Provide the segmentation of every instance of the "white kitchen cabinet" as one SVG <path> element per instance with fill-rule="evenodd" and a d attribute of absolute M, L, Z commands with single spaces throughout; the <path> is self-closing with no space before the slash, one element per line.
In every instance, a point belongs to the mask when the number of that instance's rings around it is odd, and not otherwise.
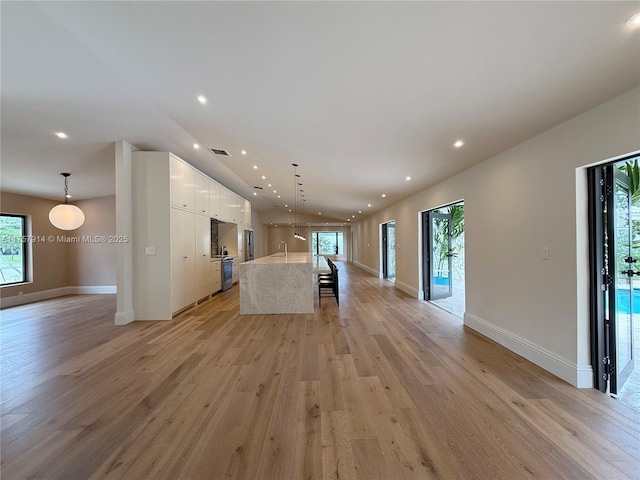
<path fill-rule="evenodd" d="M 170 195 L 171 201 L 171 205 L 180 208 L 191 210 L 195 210 L 195 170 L 185 162 L 172 154 L 164 154 L 169 156 L 170 166 L 170 184 L 171 190 Z M 145 153 L 152 153 L 150 152 L 142 152 Z"/>
<path fill-rule="evenodd" d="M 210 289 L 210 275 L 211 253 L 211 233 L 210 218 L 207 216 L 195 215 L 195 273 L 197 297 L 196 300 L 198 300 L 208 296 L 212 293 Z"/>
<path fill-rule="evenodd" d="M 238 196 L 238 203 L 240 207 L 239 216 L 240 220 L 240 224 L 246 227 L 251 227 L 251 203 L 243 198 Z"/>
<path fill-rule="evenodd" d="M 221 197 L 222 193 L 221 191 L 222 187 L 216 182 L 212 180 L 209 181 L 210 203 L 210 217 L 220 220 L 221 218 Z"/>
<path fill-rule="evenodd" d="M 196 215 L 192 212 L 171 208 L 170 218 L 171 228 L 171 307 L 172 313 L 180 310 L 197 301 L 196 250 L 195 234 L 196 230 Z"/>
<path fill-rule="evenodd" d="M 227 222 L 234 223 L 238 224 L 238 196 L 233 192 L 221 186 L 221 220 Z"/>
<path fill-rule="evenodd" d="M 229 222 L 219 224 L 219 244 L 228 246 L 230 254 L 238 255 L 237 247 L 242 231 L 238 205 L 243 205 L 243 215 L 247 215 L 245 201 L 169 152 L 147 152 L 137 151 L 132 153 L 133 272 L 133 300 L 135 320 L 169 320 L 178 312 L 221 289 L 221 262 L 211 262 L 211 218 Z M 237 258 L 234 264 L 233 282 L 238 282 Z"/>
<path fill-rule="evenodd" d="M 205 175 L 195 170 L 195 187 L 194 191 L 195 195 L 195 213 L 201 214 L 210 215 L 210 179 Z"/>
<path fill-rule="evenodd" d="M 209 289 L 210 293 L 215 293 L 221 290 L 222 286 L 221 267 L 221 263 L 220 259 L 211 259 L 210 264 L 210 275 L 209 277 L 210 281 L 210 285 Z"/>

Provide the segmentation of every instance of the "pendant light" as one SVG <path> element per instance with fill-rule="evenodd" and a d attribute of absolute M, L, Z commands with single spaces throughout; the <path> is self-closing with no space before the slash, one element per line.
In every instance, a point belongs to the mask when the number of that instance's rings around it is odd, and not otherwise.
<path fill-rule="evenodd" d="M 64 178 L 64 204 L 60 204 L 52 208 L 49 214 L 49 219 L 52 224 L 59 229 L 64 230 L 74 230 L 82 226 L 85 220 L 85 216 L 81 209 L 74 205 L 67 203 L 70 196 L 68 193 L 68 177 L 72 174 L 68 173 L 60 173 Z"/>
<path fill-rule="evenodd" d="M 297 171 L 298 164 L 291 164 L 294 168 L 294 210 L 293 208 L 294 217 L 293 222 L 294 234 L 293 236 L 297 239 L 302 240 L 306 240 L 306 237 L 304 236 L 298 231 L 300 227 L 300 216 L 298 200 L 298 196 L 299 188 L 303 184 L 299 183 L 300 176 Z"/>

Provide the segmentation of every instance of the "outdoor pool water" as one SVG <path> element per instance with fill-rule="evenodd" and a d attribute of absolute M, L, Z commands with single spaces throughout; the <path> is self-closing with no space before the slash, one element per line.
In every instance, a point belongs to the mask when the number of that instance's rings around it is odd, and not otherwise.
<path fill-rule="evenodd" d="M 617 292 L 617 308 L 620 313 L 630 314 L 629 295 L 629 289 L 619 289 Z M 633 314 L 640 314 L 640 289 L 633 289 Z"/>

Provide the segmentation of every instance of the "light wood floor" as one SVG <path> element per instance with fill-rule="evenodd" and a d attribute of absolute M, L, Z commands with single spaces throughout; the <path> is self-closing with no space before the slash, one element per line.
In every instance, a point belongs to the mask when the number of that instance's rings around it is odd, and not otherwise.
<path fill-rule="evenodd" d="M 2 369 L 1 480 L 34 479 L 203 479 L 292 480 L 323 479 L 581 479 L 638 479 L 640 470 L 640 416 L 634 410 L 594 390 L 578 390 L 462 326 L 459 320 L 431 305 L 412 298 L 355 267 L 339 263 L 342 291 L 339 309 L 331 297 L 323 298 L 323 307 L 308 315 L 239 316 L 238 286 L 168 322 L 138 322 L 124 327 L 113 326 L 114 296 L 72 296 L 4 310 L 1 315 Z"/>

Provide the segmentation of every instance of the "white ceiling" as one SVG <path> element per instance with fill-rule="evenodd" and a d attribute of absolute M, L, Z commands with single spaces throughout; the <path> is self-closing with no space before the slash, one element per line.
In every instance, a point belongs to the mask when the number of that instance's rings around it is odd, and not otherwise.
<path fill-rule="evenodd" d="M 172 151 L 251 201 L 255 209 L 277 215 L 293 198 L 293 162 L 297 163 L 307 201 L 305 209 L 340 221 L 381 209 L 492 156 L 640 84 L 640 31 L 628 28 L 624 21 L 640 8 L 639 2 L 6 2 L 1 1 L 2 190 L 51 198 L 62 197 L 62 171 L 71 171 L 70 189 L 75 199 L 114 194 L 113 141 L 124 139 L 141 149 Z M 227 159 L 191 146 L 226 148 L 233 156 Z M 62 141 L 52 134 L 60 129 L 70 136 Z M 206 107 L 195 100 L 200 93 L 209 98 Z M 456 150 L 451 144 L 460 137 L 466 145 Z M 266 187 L 268 181 L 282 196 L 281 200 Z M 252 194 L 256 185 L 265 187 L 257 197 Z"/>

